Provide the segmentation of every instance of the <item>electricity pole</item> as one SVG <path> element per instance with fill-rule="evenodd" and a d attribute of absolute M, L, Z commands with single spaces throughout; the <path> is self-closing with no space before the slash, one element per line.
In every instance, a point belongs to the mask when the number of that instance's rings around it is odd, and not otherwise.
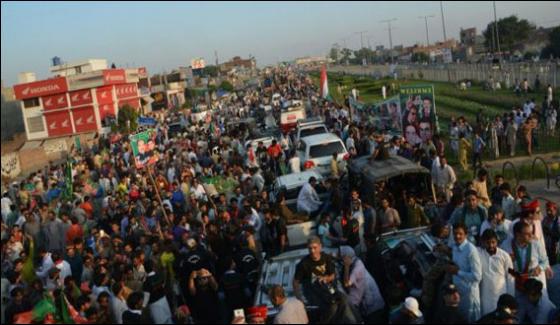
<path fill-rule="evenodd" d="M 427 15 L 425 16 L 421 16 L 417 17 L 420 19 L 424 19 L 425 21 L 426 37 L 427 41 L 426 46 L 429 46 L 429 37 L 428 24 L 427 22 L 428 18 L 432 18 L 436 16 L 432 15 Z"/>
<path fill-rule="evenodd" d="M 496 6 L 496 2 L 494 1 L 493 0 L 494 18 L 494 30 L 496 39 L 496 43 L 498 52 L 498 55 L 501 59 L 501 52 L 500 45 L 498 28 L 497 21 Z"/>
<path fill-rule="evenodd" d="M 392 19 L 380 21 L 383 23 L 388 23 L 389 38 L 390 46 L 390 53 L 391 63 L 393 63 L 393 50 L 392 37 L 391 28 L 392 30 L 391 23 L 392 22 L 398 20 L 395 18 Z"/>
<path fill-rule="evenodd" d="M 444 42 L 447 40 L 446 33 L 445 23 L 444 18 L 443 5 L 443 1 L 440 1 L 440 7 L 441 11 L 442 21 L 443 32 Z"/>
<path fill-rule="evenodd" d="M 358 31 L 360 32 L 355 32 L 355 34 L 360 34 L 361 45 L 360 52 L 363 52 L 364 47 L 363 42 L 363 34 L 368 32 L 366 31 Z M 367 57 L 366 59 L 365 57 L 363 58 L 362 59 L 362 66 L 368 65 L 367 64 Z M 365 58 L 365 62 L 364 61 L 363 59 L 364 59 Z"/>

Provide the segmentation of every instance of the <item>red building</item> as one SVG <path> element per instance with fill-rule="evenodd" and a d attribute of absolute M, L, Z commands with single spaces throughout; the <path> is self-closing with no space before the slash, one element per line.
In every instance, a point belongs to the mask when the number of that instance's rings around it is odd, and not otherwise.
<path fill-rule="evenodd" d="M 137 109 L 141 108 L 138 88 L 139 74 L 139 69 L 104 69 L 89 72 L 57 77 L 45 80 L 18 84 L 13 86 L 16 99 L 21 100 L 21 106 L 28 140 L 44 139 L 52 137 L 65 136 L 85 132 L 100 131 L 110 126 L 110 121 L 117 116 L 119 107 L 127 104 Z"/>

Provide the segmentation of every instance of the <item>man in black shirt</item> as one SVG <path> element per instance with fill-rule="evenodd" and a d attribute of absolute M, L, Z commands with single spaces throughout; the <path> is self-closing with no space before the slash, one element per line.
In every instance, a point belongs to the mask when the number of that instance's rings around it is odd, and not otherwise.
<path fill-rule="evenodd" d="M 32 307 L 28 300 L 24 298 L 24 290 L 19 287 L 15 287 L 10 293 L 12 300 L 8 303 L 4 312 L 6 324 L 12 324 L 14 321 L 13 317 L 17 314 L 28 311 L 32 309 Z"/>
<path fill-rule="evenodd" d="M 141 292 L 132 292 L 127 299 L 127 305 L 129 309 L 123 312 L 122 316 L 123 324 L 151 324 L 152 322 L 149 316 L 142 311 L 143 307 L 142 308 L 144 298 L 144 294 Z"/>
<path fill-rule="evenodd" d="M 322 253 L 322 245 L 319 237 L 313 236 L 308 241 L 308 245 L 309 255 L 303 258 L 297 265 L 293 283 L 294 293 L 297 298 L 303 302 L 307 301 L 307 305 L 318 306 L 321 311 L 320 323 L 356 323 L 356 319 L 345 297 L 337 291 L 335 282 L 336 274 L 335 264 L 332 256 Z"/>

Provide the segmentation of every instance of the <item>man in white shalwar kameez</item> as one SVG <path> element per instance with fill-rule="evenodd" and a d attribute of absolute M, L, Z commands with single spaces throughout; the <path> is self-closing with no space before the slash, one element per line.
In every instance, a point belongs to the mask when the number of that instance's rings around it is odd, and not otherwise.
<path fill-rule="evenodd" d="M 297 203 L 297 210 L 301 212 L 305 212 L 310 215 L 321 207 L 322 203 L 314 187 L 315 187 L 317 181 L 315 177 L 310 177 L 309 182 L 304 185 L 300 191 L 298 196 Z"/>
<path fill-rule="evenodd" d="M 495 310 L 500 296 L 507 293 L 513 296 L 515 292 L 514 278 L 508 271 L 513 268 L 511 258 L 508 253 L 498 247 L 498 238 L 496 232 L 491 229 L 486 229 L 482 235 L 483 248 L 478 247 L 482 268 L 482 279 L 480 284 L 481 306 L 481 314 L 485 315 Z"/>

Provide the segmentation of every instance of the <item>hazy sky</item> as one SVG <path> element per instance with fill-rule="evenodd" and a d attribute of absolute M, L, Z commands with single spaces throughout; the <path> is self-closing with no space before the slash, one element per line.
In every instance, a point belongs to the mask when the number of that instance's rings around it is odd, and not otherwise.
<path fill-rule="evenodd" d="M 333 44 L 347 38 L 348 48 L 360 48 L 360 36 L 354 32 L 368 31 L 363 40 L 365 46 L 369 37 L 371 46 L 381 44 L 388 46 L 387 24 L 379 22 L 385 19 L 398 18 L 393 24 L 393 45 L 426 43 L 424 20 L 417 17 L 433 14 L 434 18 L 428 19 L 430 41 L 442 40 L 443 36 L 439 1 L 359 3 L 345 2 L 326 2 L 222 3 L 106 2 L 43 2 L 2 2 L 1 19 L 1 76 L 5 86 L 16 84 L 18 72 L 34 71 L 39 79 L 49 77 L 50 59 L 56 55 L 69 62 L 91 58 L 104 58 L 121 66 L 146 66 L 149 73 L 155 73 L 181 66 L 188 66 L 193 57 L 203 57 L 208 62 L 214 63 L 216 49 L 221 62 L 238 55 L 246 57 L 250 54 L 256 57 L 259 66 L 308 55 L 325 55 Z M 493 18 L 492 1 L 475 2 L 443 2 L 448 37 L 458 38 L 460 27 L 477 27 L 480 31 Z M 501 2 L 497 1 L 497 18 L 515 14 L 545 28 L 560 24 L 560 2 Z"/>

